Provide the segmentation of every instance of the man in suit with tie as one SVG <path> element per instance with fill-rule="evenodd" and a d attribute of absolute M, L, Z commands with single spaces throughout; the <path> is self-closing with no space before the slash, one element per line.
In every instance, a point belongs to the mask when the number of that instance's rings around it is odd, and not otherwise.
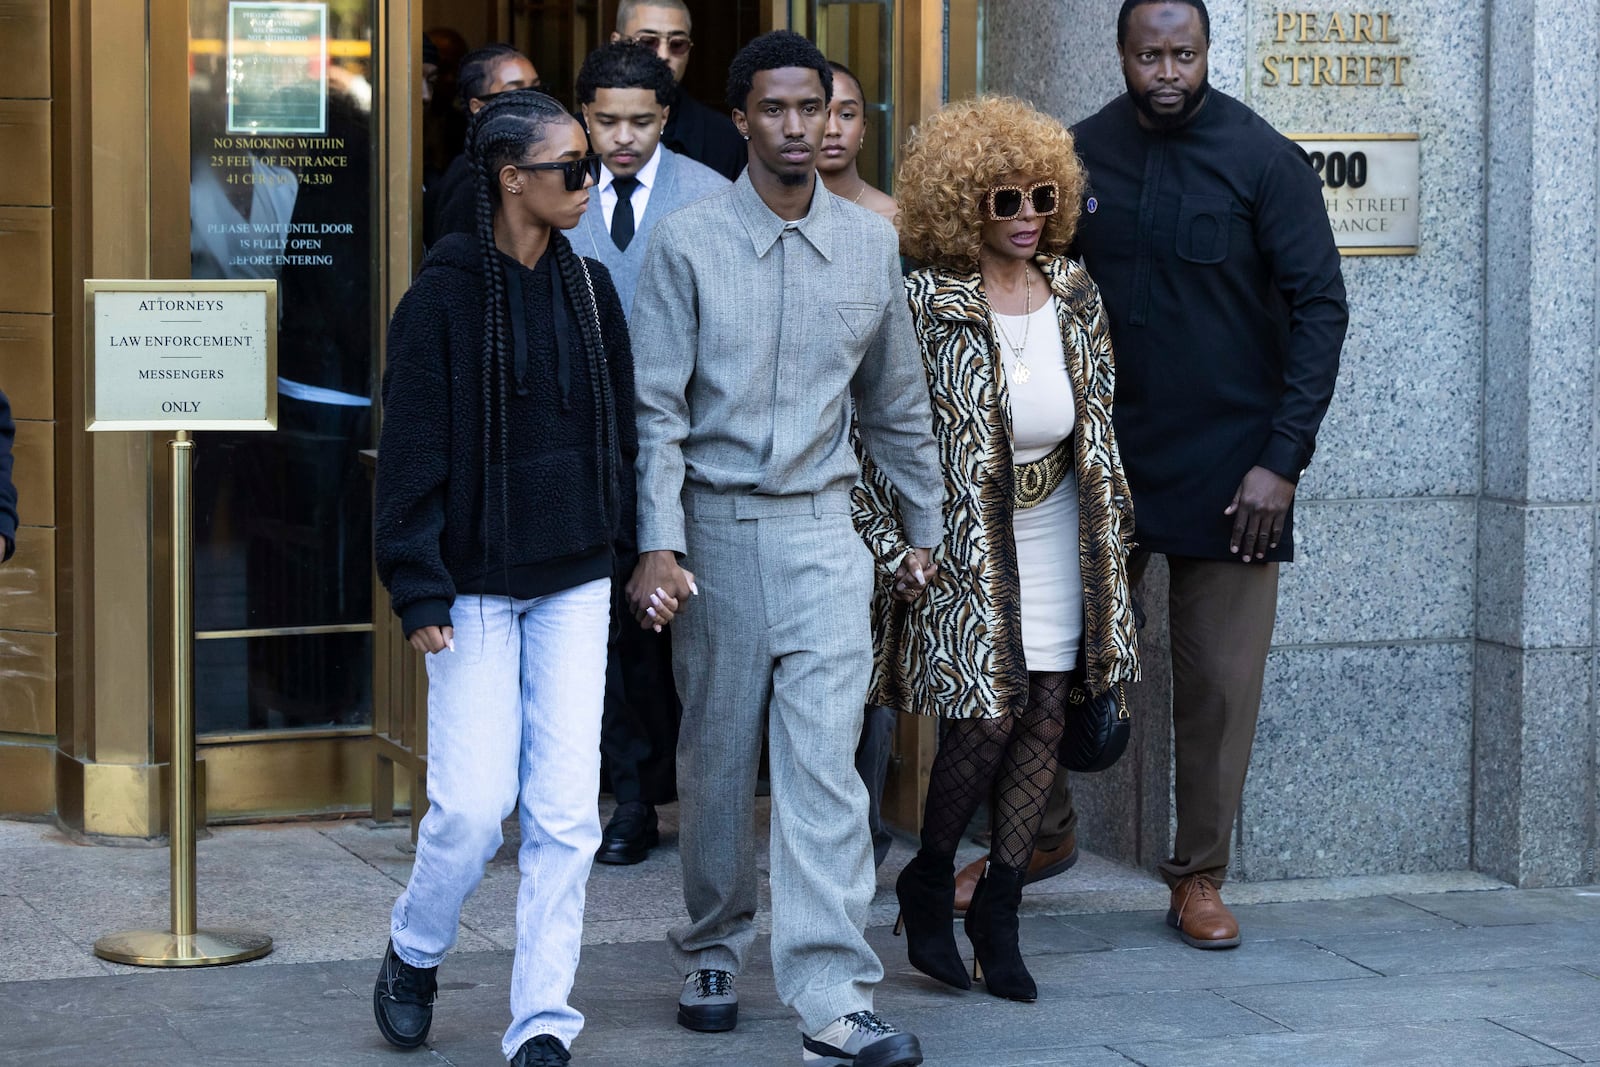
<path fill-rule="evenodd" d="M 588 210 L 570 237 L 579 253 L 598 259 L 608 267 L 626 314 L 630 312 L 652 228 L 667 214 L 729 185 L 728 179 L 659 143 L 676 89 L 671 69 L 650 49 L 625 39 L 607 44 L 588 56 L 578 74 L 578 96 L 593 148 L 602 158 L 601 180 L 591 189 Z M 672 674 L 668 636 L 623 625 L 610 650 L 601 748 L 617 808 L 607 827 L 596 859 L 601 863 L 623 865 L 641 862 L 659 840 L 655 807 L 675 797 L 675 754 L 680 711 Z M 620 574 L 627 576 L 634 563 L 621 560 Z"/>

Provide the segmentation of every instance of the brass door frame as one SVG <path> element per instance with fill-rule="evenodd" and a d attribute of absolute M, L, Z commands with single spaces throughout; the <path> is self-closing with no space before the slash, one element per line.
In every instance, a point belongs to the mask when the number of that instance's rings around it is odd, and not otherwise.
<path fill-rule="evenodd" d="M 380 382 L 386 358 L 387 323 L 410 284 L 422 250 L 422 113 L 415 89 L 420 81 L 422 36 L 424 32 L 422 0 L 381 0 L 378 32 L 383 118 L 375 159 L 388 179 L 379 208 L 382 217 L 380 259 L 383 276 L 377 378 Z M 399 804 L 409 800 L 411 836 L 414 841 L 426 806 L 426 677 L 420 657 L 407 643 L 374 570 L 373 579 L 373 718 L 371 746 L 371 807 L 375 821 L 392 822 Z M 382 424 L 381 399 L 375 397 L 375 429 Z"/>

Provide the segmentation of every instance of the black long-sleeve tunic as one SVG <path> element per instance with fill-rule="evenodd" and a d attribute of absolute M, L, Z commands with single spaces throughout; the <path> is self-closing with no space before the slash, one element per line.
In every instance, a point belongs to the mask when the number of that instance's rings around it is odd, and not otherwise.
<path fill-rule="evenodd" d="M 1296 482 L 1313 455 L 1317 432 L 1332 397 L 1348 316 L 1339 255 L 1325 213 L 1319 180 L 1299 149 L 1243 104 L 1214 89 L 1190 123 L 1170 132 L 1144 129 L 1126 93 L 1072 130 L 1090 178 L 1075 244 L 1105 300 L 1117 362 L 1114 422 L 1133 496 L 1138 543 L 1154 552 L 1227 560 L 1232 519 L 1223 514 L 1247 471 L 1258 465 Z M 1292 513 L 1269 560 L 1293 559 Z"/>
<path fill-rule="evenodd" d="M 532 270 L 503 256 L 509 329 L 515 359 L 496 385 L 502 399 L 486 412 L 483 313 L 486 291 L 478 239 L 467 234 L 448 235 L 433 246 L 391 321 L 383 398 L 385 410 L 377 471 L 374 536 L 376 566 L 406 635 L 422 626 L 451 624 L 450 608 L 458 593 L 535 598 L 611 575 L 613 555 L 631 553 L 635 520 L 634 463 L 637 454 L 632 356 L 626 320 L 606 267 L 589 259 L 610 382 L 610 413 L 586 362 L 579 316 L 587 302 L 558 284 L 555 249 L 567 239 L 556 232 L 550 249 Z M 614 422 L 618 455 L 608 457 L 603 438 L 607 421 Z M 616 474 L 619 497 L 608 514 L 607 467 Z M 490 419 L 489 452 L 484 451 L 484 419 Z"/>

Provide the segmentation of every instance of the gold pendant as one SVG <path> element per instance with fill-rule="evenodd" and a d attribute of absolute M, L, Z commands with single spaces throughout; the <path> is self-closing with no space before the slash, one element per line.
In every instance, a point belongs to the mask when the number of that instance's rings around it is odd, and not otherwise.
<path fill-rule="evenodd" d="M 1021 359 L 1014 359 L 1015 366 L 1013 373 L 1013 377 L 1019 384 L 1025 384 L 1031 379 L 1031 370 Z"/>

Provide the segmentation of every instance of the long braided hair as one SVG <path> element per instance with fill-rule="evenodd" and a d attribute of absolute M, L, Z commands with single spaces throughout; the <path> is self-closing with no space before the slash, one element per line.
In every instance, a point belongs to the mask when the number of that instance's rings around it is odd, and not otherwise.
<path fill-rule="evenodd" d="M 485 281 L 482 394 L 483 402 L 484 509 L 490 505 L 490 470 L 496 457 L 500 459 L 499 505 L 502 539 L 509 537 L 508 469 L 510 452 L 507 405 L 513 379 L 507 282 L 494 234 L 494 214 L 501 197 L 498 175 L 502 167 L 522 161 L 532 147 L 544 141 L 551 126 L 577 121 L 555 99 L 535 89 L 509 91 L 488 100 L 472 118 L 467 132 L 467 152 L 476 180 L 476 227 Z M 577 321 L 590 381 L 592 400 L 601 424 L 595 438 L 596 469 L 601 476 L 597 502 L 609 533 L 612 553 L 621 516 L 621 454 L 616 400 L 613 393 L 593 290 L 587 271 L 562 233 L 553 230 L 549 244 L 569 306 Z M 483 528 L 485 562 L 489 554 L 487 512 Z M 501 567 L 509 566 L 508 553 L 501 551 Z"/>

